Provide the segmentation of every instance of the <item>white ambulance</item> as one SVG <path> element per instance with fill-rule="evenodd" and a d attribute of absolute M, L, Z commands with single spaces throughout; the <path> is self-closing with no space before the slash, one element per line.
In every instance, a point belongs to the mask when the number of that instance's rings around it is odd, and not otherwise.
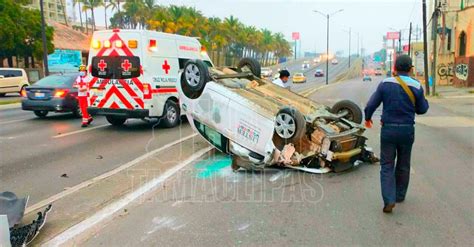
<path fill-rule="evenodd" d="M 203 60 L 208 66 L 213 67 L 212 63 L 204 48 L 196 38 L 145 30 L 127 30 L 116 29 L 94 32 L 88 62 L 89 67 L 88 79 L 90 83 L 90 95 L 89 113 L 97 115 L 105 115 L 108 122 L 114 125 L 122 125 L 129 118 L 159 118 L 164 127 L 173 127 L 179 124 L 181 112 L 179 106 L 176 85 L 179 81 L 178 74 L 188 60 L 193 59 Z"/>

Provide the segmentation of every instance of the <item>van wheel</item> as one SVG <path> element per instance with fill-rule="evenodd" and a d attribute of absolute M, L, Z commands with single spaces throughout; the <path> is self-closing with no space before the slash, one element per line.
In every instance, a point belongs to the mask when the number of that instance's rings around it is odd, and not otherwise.
<path fill-rule="evenodd" d="M 261 67 L 260 63 L 256 60 L 252 58 L 245 58 L 241 59 L 237 67 L 239 71 L 246 72 L 244 71 L 249 71 L 254 75 L 259 78 L 261 78 Z"/>
<path fill-rule="evenodd" d="M 301 139 L 306 131 L 306 123 L 304 118 L 302 114 L 297 110 L 293 108 L 285 107 L 278 112 L 275 119 L 274 141 L 276 146 L 280 148 L 289 143 L 292 143 Z"/>
<path fill-rule="evenodd" d="M 204 62 L 200 60 L 190 60 L 185 64 L 181 79 L 181 87 L 185 96 L 189 98 L 194 99 L 198 98 L 202 93 L 204 89 L 206 83 L 211 80 L 208 68 Z"/>
<path fill-rule="evenodd" d="M 106 116 L 106 119 L 111 125 L 116 126 L 122 126 L 125 122 L 127 119 L 127 118 L 112 116 Z"/>
<path fill-rule="evenodd" d="M 331 112 L 334 114 L 339 114 L 345 112 L 343 111 L 347 111 L 347 114 L 343 117 L 346 119 L 361 125 L 363 117 L 362 111 L 358 105 L 353 102 L 349 100 L 343 100 L 338 102 L 331 108 Z"/>
<path fill-rule="evenodd" d="M 48 115 L 48 111 L 40 110 L 36 111 L 34 111 L 34 113 L 37 117 L 42 118 L 46 117 Z"/>
<path fill-rule="evenodd" d="M 168 100 L 165 105 L 163 114 L 161 118 L 162 123 L 164 127 L 169 128 L 175 127 L 175 126 L 179 125 L 180 121 L 180 109 L 178 105 L 174 102 L 170 100 Z"/>

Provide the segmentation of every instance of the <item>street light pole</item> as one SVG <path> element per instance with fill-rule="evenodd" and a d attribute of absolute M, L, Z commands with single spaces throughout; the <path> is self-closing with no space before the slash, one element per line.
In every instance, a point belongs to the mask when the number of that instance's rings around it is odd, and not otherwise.
<path fill-rule="evenodd" d="M 329 79 L 329 19 L 330 17 L 328 13 L 327 18 L 327 42 L 326 59 L 326 85 L 328 85 Z"/>
<path fill-rule="evenodd" d="M 43 52 L 43 65 L 45 77 L 49 75 L 48 60 L 47 55 L 48 57 L 46 34 L 45 28 L 46 28 L 44 13 L 43 4 L 43 0 L 40 0 L 40 4 L 41 20 L 42 24 L 41 29 L 42 34 Z"/>
<path fill-rule="evenodd" d="M 317 10 L 313 10 L 313 12 L 315 12 L 323 16 L 327 19 L 327 41 L 326 60 L 326 85 L 328 85 L 329 81 L 329 29 L 329 21 L 330 17 L 339 12 L 343 11 L 343 9 L 338 10 L 330 14 L 326 14 L 321 12 Z"/>
<path fill-rule="evenodd" d="M 349 62 L 348 60 L 348 66 L 350 69 L 351 65 L 351 28 L 349 28 L 349 45 L 348 58 Z"/>

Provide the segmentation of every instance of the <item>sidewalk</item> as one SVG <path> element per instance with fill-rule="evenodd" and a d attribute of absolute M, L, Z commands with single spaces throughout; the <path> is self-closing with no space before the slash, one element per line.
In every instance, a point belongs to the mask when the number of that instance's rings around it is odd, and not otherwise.
<path fill-rule="evenodd" d="M 471 88 L 459 88 L 451 86 L 436 86 L 436 96 L 431 96 L 427 98 L 430 103 L 434 103 L 457 114 L 469 117 L 474 117 L 474 88 L 470 87 Z"/>

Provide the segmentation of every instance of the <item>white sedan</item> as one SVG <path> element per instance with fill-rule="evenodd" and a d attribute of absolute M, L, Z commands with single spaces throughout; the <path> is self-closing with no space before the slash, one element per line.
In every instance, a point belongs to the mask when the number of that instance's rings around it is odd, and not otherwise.
<path fill-rule="evenodd" d="M 374 162 L 377 160 L 371 151 L 365 145 L 366 138 L 362 135 L 365 129 L 361 126 L 362 112 L 356 104 L 346 100 L 336 103 L 332 109 L 277 86 L 261 78 L 260 66 L 256 60 L 244 58 L 237 68 L 210 68 L 201 60 L 190 60 L 184 66 L 178 88 L 181 106 L 192 127 L 220 151 L 232 155 L 233 161 L 232 168 L 261 169 L 267 166 L 278 165 L 316 173 L 345 170 L 366 161 Z"/>

